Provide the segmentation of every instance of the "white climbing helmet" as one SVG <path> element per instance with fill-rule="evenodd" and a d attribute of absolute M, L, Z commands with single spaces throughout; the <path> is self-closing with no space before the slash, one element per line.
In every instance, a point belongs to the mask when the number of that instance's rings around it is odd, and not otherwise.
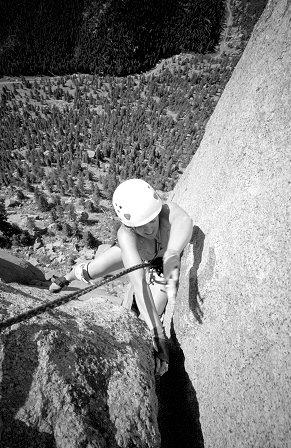
<path fill-rule="evenodd" d="M 146 182 L 140 179 L 130 179 L 121 183 L 116 189 L 113 195 L 112 202 L 116 213 L 123 224 L 130 227 L 139 227 L 151 221 L 160 213 L 162 206 L 162 200 L 154 189 Z"/>

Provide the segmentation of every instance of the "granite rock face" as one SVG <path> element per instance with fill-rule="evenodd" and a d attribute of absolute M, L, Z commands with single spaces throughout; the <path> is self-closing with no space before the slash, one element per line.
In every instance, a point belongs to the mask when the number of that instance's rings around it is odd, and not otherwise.
<path fill-rule="evenodd" d="M 254 447 L 291 447 L 291 416 L 290 271 L 290 204 L 291 92 L 291 3 L 286 0 L 273 0 L 268 3 L 236 68 L 208 124 L 200 147 L 175 188 L 172 199 L 186 209 L 194 220 L 193 238 L 183 258 L 180 290 L 174 317 L 175 332 L 184 352 L 186 370 L 196 391 L 205 446 L 213 448 Z"/>
<path fill-rule="evenodd" d="M 150 339 L 144 324 L 121 306 L 116 306 L 92 293 L 92 297 L 85 300 L 75 300 L 51 312 L 45 313 L 26 322 L 14 326 L 0 334 L 1 419 L 0 424 L 0 445 L 4 447 L 51 448 L 109 448 L 126 447 L 160 448 L 160 435 L 157 422 L 158 405 L 155 390 L 154 363 Z M 22 286 L 20 291 L 17 285 L 6 285 L 0 284 L 2 317 L 8 317 L 40 304 L 40 300 L 49 300 L 49 294 L 44 290 Z"/>
<path fill-rule="evenodd" d="M 23 259 L 16 257 L 4 250 L 0 249 L 0 280 L 6 283 L 15 282 L 23 284 L 31 284 L 39 282 L 45 281 L 45 277 L 41 270 L 34 266 L 34 265 Z"/>

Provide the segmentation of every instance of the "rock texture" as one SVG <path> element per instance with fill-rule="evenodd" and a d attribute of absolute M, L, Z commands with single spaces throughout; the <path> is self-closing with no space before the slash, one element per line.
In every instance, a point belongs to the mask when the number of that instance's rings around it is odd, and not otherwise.
<path fill-rule="evenodd" d="M 14 325 L 10 330 L 5 330 L 0 336 L 1 419 L 0 444 L 3 448 L 53 448 L 104 448 L 131 447 L 160 448 L 160 435 L 157 422 L 157 399 L 155 391 L 154 364 L 150 339 L 145 325 L 131 313 L 105 299 L 94 296 L 85 300 L 76 300 L 21 324 Z M 0 283 L 1 307 L 2 319 L 39 305 L 43 301 L 53 300 L 45 289 Z"/>
<path fill-rule="evenodd" d="M 14 256 L 6 251 L 0 249 L 0 280 L 6 283 L 15 282 L 28 285 L 33 283 L 45 281 L 45 277 L 41 270 L 36 267 L 32 264 L 25 260 Z"/>
<path fill-rule="evenodd" d="M 181 285 L 174 318 L 175 332 L 184 352 L 186 370 L 196 391 L 205 446 L 213 448 L 254 447 L 290 447 L 291 443 L 290 324 L 290 222 L 288 213 L 290 209 L 291 87 L 291 6 L 288 0 L 272 0 L 268 4 L 207 126 L 205 135 L 199 149 L 175 189 L 172 199 L 185 208 L 194 220 L 193 240 L 184 254 Z"/>

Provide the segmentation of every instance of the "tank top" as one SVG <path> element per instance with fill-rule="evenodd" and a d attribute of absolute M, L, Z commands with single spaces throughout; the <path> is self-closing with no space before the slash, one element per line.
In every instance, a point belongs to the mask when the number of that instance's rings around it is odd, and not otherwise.
<path fill-rule="evenodd" d="M 163 256 L 167 248 L 169 238 L 170 230 L 170 224 L 167 218 L 162 213 L 160 216 L 159 228 L 158 233 L 155 239 L 150 240 L 136 233 L 137 243 L 137 249 L 143 261 L 150 261 L 154 259 L 159 258 Z"/>

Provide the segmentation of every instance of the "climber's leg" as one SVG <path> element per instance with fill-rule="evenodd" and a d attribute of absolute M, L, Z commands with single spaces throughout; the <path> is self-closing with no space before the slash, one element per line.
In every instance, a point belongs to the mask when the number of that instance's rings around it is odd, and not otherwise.
<path fill-rule="evenodd" d="M 70 272 L 66 274 L 62 277 L 53 277 L 52 282 L 49 289 L 53 292 L 58 292 L 64 287 L 69 285 L 69 283 L 76 279 L 81 280 L 87 283 L 99 277 L 102 277 L 117 270 L 122 269 L 123 265 L 120 248 L 116 245 L 111 247 L 103 253 L 97 255 L 92 261 L 86 262 L 81 263 L 74 267 Z"/>
<path fill-rule="evenodd" d="M 153 298 L 157 311 L 158 315 L 161 316 L 164 312 L 165 308 L 167 304 L 167 298 L 166 287 L 164 284 L 155 282 L 152 284 L 150 284 L 150 288 Z"/>

